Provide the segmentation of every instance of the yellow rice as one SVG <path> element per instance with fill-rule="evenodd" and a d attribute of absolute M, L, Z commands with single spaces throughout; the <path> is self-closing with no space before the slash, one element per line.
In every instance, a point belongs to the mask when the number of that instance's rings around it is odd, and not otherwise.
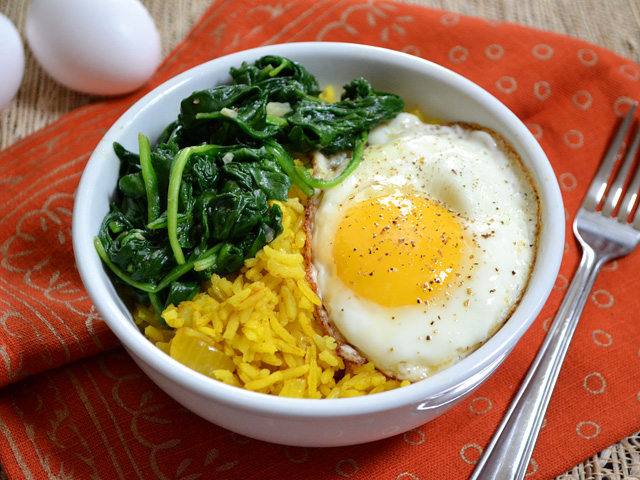
<path fill-rule="evenodd" d="M 167 326 L 159 322 L 150 307 L 136 305 L 134 317 L 148 339 L 164 352 L 197 371 L 225 383 L 263 393 L 300 398 L 329 398 L 350 397 L 380 392 L 408 384 L 389 379 L 370 362 L 362 366 L 347 365 L 336 353 L 336 339 L 325 334 L 315 314 L 315 306 L 321 303 L 306 279 L 305 261 L 303 255 L 306 238 L 304 230 L 304 206 L 296 196 L 285 202 L 276 202 L 283 211 L 283 233 L 251 259 L 246 260 L 243 268 L 238 274 L 227 278 L 213 275 L 205 290 L 190 301 L 169 307 L 161 314 Z"/>

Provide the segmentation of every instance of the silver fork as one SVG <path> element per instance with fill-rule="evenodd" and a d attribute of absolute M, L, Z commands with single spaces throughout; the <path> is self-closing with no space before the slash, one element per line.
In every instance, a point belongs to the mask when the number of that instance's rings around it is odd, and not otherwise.
<path fill-rule="evenodd" d="M 640 187 L 640 166 L 637 167 L 623 197 L 623 191 L 632 167 L 640 142 L 640 127 L 631 143 L 613 181 L 609 183 L 619 159 L 626 135 L 632 122 L 637 103 L 635 103 L 621 124 L 592 182 L 573 222 L 573 231 L 582 248 L 582 259 L 569 288 L 543 343 L 520 389 L 471 476 L 471 480 L 521 480 L 525 476 L 544 416 L 570 342 L 587 299 L 600 269 L 606 262 L 626 255 L 633 251 L 640 241 L 640 207 L 630 220 L 638 198 L 638 191 Z"/>

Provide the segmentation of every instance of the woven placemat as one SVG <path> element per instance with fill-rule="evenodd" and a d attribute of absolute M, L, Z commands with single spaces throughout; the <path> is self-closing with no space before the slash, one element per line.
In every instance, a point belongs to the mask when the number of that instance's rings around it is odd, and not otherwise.
<path fill-rule="evenodd" d="M 638 28 L 640 24 L 640 4 L 635 0 L 618 0 L 603 2 L 599 0 L 571 1 L 540 0 L 533 2 L 502 1 L 478 2 L 471 0 L 418 0 L 412 2 L 446 10 L 497 20 L 509 21 L 563 33 L 595 43 L 640 63 Z M 56 84 L 43 73 L 27 50 L 27 65 L 23 85 L 15 101 L 0 114 L 0 149 L 47 125 L 62 115 L 95 100 L 90 97 L 72 92 Z M 564 480 L 573 479 L 640 479 L 640 434 L 636 434 L 614 445 L 559 477 Z M 169 3 L 158 0 L 145 0 L 145 4 L 156 22 L 163 38 L 163 51 L 165 55 L 180 41 L 211 3 L 207 0 L 180 0 Z M 4 0 L 0 4 L 0 11 L 13 20 L 22 33 L 27 9 L 30 2 L 12 2 Z"/>

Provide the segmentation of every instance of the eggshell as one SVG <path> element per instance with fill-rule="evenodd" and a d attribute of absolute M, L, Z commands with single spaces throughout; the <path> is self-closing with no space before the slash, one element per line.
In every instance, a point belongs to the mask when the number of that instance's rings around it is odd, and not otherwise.
<path fill-rule="evenodd" d="M 161 41 L 155 23 L 143 5 L 137 0 L 33 0 L 26 19 L 26 36 L 28 44 L 37 60 L 45 71 L 58 82 L 73 90 L 96 95 L 117 95 L 130 92 L 142 86 L 155 71 L 161 60 Z"/>
<path fill-rule="evenodd" d="M 4 109 L 11 101 L 16 94 L 22 81 L 24 70 L 25 61 L 23 45 L 19 33 L 11 21 L 4 15 L 0 13 L 0 110 Z"/>

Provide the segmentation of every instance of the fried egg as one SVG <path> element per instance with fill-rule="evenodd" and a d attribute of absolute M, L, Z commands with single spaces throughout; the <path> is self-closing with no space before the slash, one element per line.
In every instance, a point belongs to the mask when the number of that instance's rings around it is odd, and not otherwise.
<path fill-rule="evenodd" d="M 338 185 L 322 191 L 312 199 L 308 225 L 309 278 L 322 302 L 320 316 L 355 360 L 372 360 L 380 371 L 396 379 L 417 381 L 464 357 L 490 338 L 510 316 L 522 296 L 534 264 L 539 220 L 539 201 L 531 179 L 516 154 L 501 137 L 485 129 L 467 125 L 435 125 L 423 123 L 416 115 L 405 113 L 371 132 L 362 162 L 354 172 Z M 343 156 L 326 157 L 317 153 L 314 164 L 317 176 L 330 177 L 345 160 Z"/>

